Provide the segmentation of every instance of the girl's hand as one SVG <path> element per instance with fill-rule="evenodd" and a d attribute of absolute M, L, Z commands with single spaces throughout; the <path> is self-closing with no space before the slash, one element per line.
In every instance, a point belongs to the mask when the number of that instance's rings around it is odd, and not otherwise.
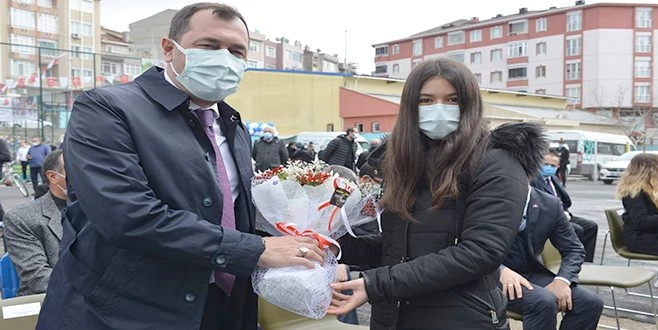
<path fill-rule="evenodd" d="M 366 303 L 368 299 L 363 278 L 340 283 L 335 283 L 331 285 L 333 292 L 333 296 L 331 304 L 328 309 L 327 314 L 334 315 L 343 315 Z M 344 291 L 345 290 L 352 290 L 353 294 L 351 295 L 346 295 L 339 292 Z"/>

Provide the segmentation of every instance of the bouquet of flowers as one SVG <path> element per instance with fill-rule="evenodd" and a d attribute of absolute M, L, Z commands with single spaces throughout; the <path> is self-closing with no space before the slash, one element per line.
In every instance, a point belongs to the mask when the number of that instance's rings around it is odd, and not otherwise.
<path fill-rule="evenodd" d="M 259 212 L 256 228 L 274 235 L 283 235 L 310 236 L 318 240 L 320 247 L 326 249 L 326 257 L 323 265 L 317 264 L 314 269 L 307 269 L 302 266 L 273 269 L 258 269 L 251 275 L 254 292 L 269 302 L 292 312 L 308 317 L 318 319 L 324 316 L 331 301 L 331 290 L 329 285 L 335 281 L 337 263 L 336 258 L 327 247 L 339 244 L 334 240 L 347 233 L 353 234 L 351 227 L 369 222 L 377 218 L 378 210 L 377 203 L 379 194 L 375 189 L 362 189 L 358 184 L 325 169 L 326 163 L 317 163 L 291 162 L 285 167 L 276 168 L 256 175 L 252 182 L 252 193 L 254 203 Z"/>

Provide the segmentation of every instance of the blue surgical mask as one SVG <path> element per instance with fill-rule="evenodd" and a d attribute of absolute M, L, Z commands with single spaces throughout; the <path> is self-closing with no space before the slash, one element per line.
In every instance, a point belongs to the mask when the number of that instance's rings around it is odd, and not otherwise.
<path fill-rule="evenodd" d="M 429 105 L 422 105 L 418 107 L 420 130 L 428 137 L 434 140 L 442 139 L 457 130 L 460 120 L 460 110 L 458 105 L 448 105 L 440 103 Z"/>
<path fill-rule="evenodd" d="M 263 138 L 268 141 L 271 141 L 273 138 L 273 134 L 269 132 L 265 132 L 264 134 L 263 132 Z"/>
<path fill-rule="evenodd" d="M 193 48 L 185 49 L 180 46 L 176 41 L 172 40 L 177 49 L 185 55 L 185 69 L 179 74 L 170 62 L 170 67 L 176 75 L 176 80 L 180 83 L 191 93 L 196 97 L 204 101 L 217 102 L 236 92 L 243 75 L 246 65 L 245 61 L 235 56 L 225 49 L 213 50 L 209 50 Z"/>
<path fill-rule="evenodd" d="M 543 165 L 540 170 L 540 175 L 545 178 L 550 177 L 555 175 L 556 173 L 557 168 L 551 165 Z"/>

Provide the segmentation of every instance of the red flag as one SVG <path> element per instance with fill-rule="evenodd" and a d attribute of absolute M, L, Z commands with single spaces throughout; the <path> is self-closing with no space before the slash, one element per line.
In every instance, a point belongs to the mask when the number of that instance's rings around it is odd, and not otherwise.
<path fill-rule="evenodd" d="M 58 64 L 58 60 L 67 55 L 67 53 L 66 52 L 59 55 L 54 58 L 53 59 L 47 66 L 47 70 L 53 69 L 52 68 L 53 66 Z"/>

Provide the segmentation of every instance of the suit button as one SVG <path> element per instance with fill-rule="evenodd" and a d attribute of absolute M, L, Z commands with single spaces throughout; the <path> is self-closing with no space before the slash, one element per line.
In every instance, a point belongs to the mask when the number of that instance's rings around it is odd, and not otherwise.
<path fill-rule="evenodd" d="M 221 266 L 224 265 L 226 262 L 226 260 L 225 256 L 221 255 L 219 255 L 215 258 L 215 262 L 219 265 Z"/>
<path fill-rule="evenodd" d="M 209 207 L 213 205 L 213 201 L 212 198 L 208 197 L 207 197 L 203 199 L 202 204 L 205 207 Z"/>
<path fill-rule="evenodd" d="M 186 293 L 184 296 L 185 301 L 189 302 L 190 303 L 194 302 L 196 300 L 196 296 L 192 293 Z"/>

